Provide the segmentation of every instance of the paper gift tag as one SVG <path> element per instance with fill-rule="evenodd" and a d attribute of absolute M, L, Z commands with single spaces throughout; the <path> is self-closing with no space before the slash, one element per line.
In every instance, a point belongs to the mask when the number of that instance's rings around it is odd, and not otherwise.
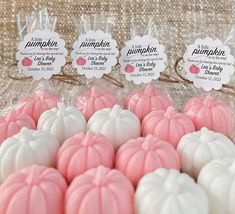
<path fill-rule="evenodd" d="M 231 76 L 234 72 L 234 57 L 230 53 L 230 48 L 224 44 L 221 40 L 217 39 L 213 39 L 209 37 L 202 39 L 198 39 L 192 44 L 188 46 L 186 51 L 183 57 L 184 61 L 183 67 L 186 74 L 186 78 L 193 82 L 194 86 L 198 88 L 202 88 L 207 91 L 209 91 L 212 89 L 218 90 L 225 84 L 229 83 Z"/>
<path fill-rule="evenodd" d="M 67 51 L 65 47 L 65 43 L 63 39 L 61 39 L 58 33 L 47 30 L 36 30 L 31 33 L 27 34 L 24 38 L 24 40 L 20 42 L 18 46 L 18 50 L 16 54 L 16 60 L 18 61 L 18 65 L 19 69 L 23 71 L 25 75 L 29 77 L 32 76 L 34 80 L 38 80 L 42 78 L 47 79 L 51 78 L 53 74 L 58 74 L 60 71 L 62 66 L 66 63 L 66 59 Z"/>
<path fill-rule="evenodd" d="M 117 64 L 117 57 L 119 52 L 117 48 L 117 42 L 112 38 L 111 34 L 103 32 L 101 29 L 96 31 L 89 31 L 85 34 L 81 34 L 78 39 L 73 45 L 73 51 L 71 52 L 71 56 L 73 60 L 73 65 L 77 70 L 79 74 L 83 74 L 89 79 L 94 77 L 97 78 L 101 78 L 104 74 L 108 74 L 112 71 L 112 67 Z"/>
<path fill-rule="evenodd" d="M 133 39 L 128 41 L 125 46 L 121 51 L 121 56 L 119 60 L 121 67 L 121 71 L 125 76 L 128 81 L 132 81 L 136 84 L 145 83 L 150 83 L 151 81 L 159 78 L 161 72 L 165 70 L 167 58 L 166 54 L 164 52 L 164 46 L 160 44 L 157 39 L 147 35 L 143 36 L 144 37 L 137 36 Z"/>

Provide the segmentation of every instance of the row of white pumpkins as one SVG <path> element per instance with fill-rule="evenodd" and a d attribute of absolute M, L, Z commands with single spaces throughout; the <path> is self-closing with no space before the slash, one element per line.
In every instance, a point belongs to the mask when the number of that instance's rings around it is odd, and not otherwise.
<path fill-rule="evenodd" d="M 221 134 L 203 128 L 199 131 L 187 134 L 181 140 L 177 149 L 180 155 L 182 167 L 182 171 L 197 179 L 199 183 L 207 193 L 209 200 L 209 210 L 207 204 L 207 197 L 203 190 L 187 175 L 174 170 L 159 169 L 155 172 L 148 174 L 142 178 L 137 188 L 136 197 L 136 207 L 137 213 L 151 214 L 154 213 L 165 214 L 178 213 L 182 214 L 195 213 L 206 213 L 219 214 L 225 213 L 230 214 L 235 213 L 235 208 L 233 205 L 235 201 L 235 187 L 233 184 L 235 180 L 235 148 L 232 142 L 228 138 Z M 50 166 L 55 166 L 56 155 L 61 144 L 67 139 L 80 132 L 84 132 L 88 129 L 96 133 L 101 133 L 110 139 L 116 149 L 129 139 L 139 137 L 140 135 L 140 123 L 137 117 L 129 111 L 116 106 L 111 109 L 104 109 L 97 112 L 91 117 L 87 125 L 82 113 L 73 107 L 65 107 L 64 104 L 59 104 L 58 108 L 51 109 L 43 113 L 38 122 L 38 130 L 30 130 L 23 128 L 20 133 L 4 141 L 0 147 L 0 181 L 4 182 L 9 175 L 25 167 L 35 164 Z"/>

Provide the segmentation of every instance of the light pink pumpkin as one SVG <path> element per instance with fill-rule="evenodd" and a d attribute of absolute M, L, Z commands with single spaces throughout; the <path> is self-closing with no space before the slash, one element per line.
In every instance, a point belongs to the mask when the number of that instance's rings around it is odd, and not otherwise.
<path fill-rule="evenodd" d="M 195 129 L 194 125 L 190 119 L 185 115 L 181 113 L 176 112 L 174 108 L 175 107 L 170 106 L 166 111 L 161 110 L 157 111 L 153 111 L 151 112 L 143 119 L 142 124 L 142 134 L 143 136 L 147 136 L 148 134 L 152 134 L 156 136 L 161 139 L 170 143 L 176 148 L 181 138 L 187 133 L 195 131 Z"/>
<path fill-rule="evenodd" d="M 30 129 L 36 129 L 36 125 L 34 121 L 31 117 L 26 114 L 22 113 L 18 113 L 14 110 L 12 110 L 7 116 L 1 117 L 0 118 L 0 144 L 5 140 L 10 137 L 11 137 L 16 134 L 22 129 L 20 128 L 26 127 Z"/>
<path fill-rule="evenodd" d="M 100 134 L 95 134 L 89 130 L 86 134 L 80 133 L 72 137 L 65 141 L 65 142 L 60 149 L 57 156 L 57 167 L 61 174 L 66 178 L 68 182 L 71 182 L 74 177 L 83 173 L 89 169 L 102 165 L 111 168 L 113 167 L 114 159 L 114 149 L 112 144 L 109 139 L 104 136 Z"/>
<path fill-rule="evenodd" d="M 146 174 L 150 172 L 154 171 L 159 168 L 165 168 L 170 169 L 172 168 L 180 170 L 180 160 L 179 155 L 172 145 L 167 142 L 163 141 L 156 137 L 152 135 L 147 135 L 147 137 L 141 137 L 134 139 L 128 141 L 120 147 L 116 155 L 115 167 L 126 175 L 135 187 L 141 178 Z"/>
<path fill-rule="evenodd" d="M 195 130 L 199 130 L 203 127 L 205 127 L 213 131 L 222 133 L 223 134 L 229 136 L 232 132 L 234 125 L 234 115 L 231 108 L 222 101 L 223 100 L 215 99 L 209 95 L 208 95 L 204 97 L 194 97 L 192 98 L 185 104 L 183 112 L 186 115 L 191 119 L 195 126 Z"/>
<path fill-rule="evenodd" d="M 64 179 L 55 169 L 42 166 L 33 165 L 31 167 L 23 169 L 9 177 L 0 187 L 0 213 L 3 214 L 64 214 L 64 198 L 67 187 L 66 181 Z"/>
<path fill-rule="evenodd" d="M 36 123 L 37 123 L 39 118 L 43 112 L 52 108 L 56 107 L 60 99 L 59 97 L 49 93 L 43 92 L 36 92 L 35 94 L 31 94 L 21 98 L 21 99 L 18 100 L 19 107 L 17 108 L 17 112 L 21 112 L 27 114 L 32 118 L 33 118 Z"/>
<path fill-rule="evenodd" d="M 98 168 L 94 168 L 89 170 L 83 174 L 75 178 L 69 187 L 66 193 L 66 197 L 65 202 L 66 209 L 65 213 L 68 214 L 130 214 L 134 213 L 133 203 L 134 197 L 134 189 L 131 183 L 120 171 L 113 169 L 112 170 L 103 166 L 99 166 Z"/>
<path fill-rule="evenodd" d="M 127 98 L 124 103 L 124 107 L 129 110 L 136 114 L 139 118 L 141 120 L 149 113 L 152 111 L 157 110 L 163 110 L 167 109 L 167 107 L 171 105 L 171 102 L 168 97 L 164 95 L 162 91 L 150 85 L 141 88 L 137 90 L 132 92 Z"/>
<path fill-rule="evenodd" d="M 104 108 L 112 108 L 116 103 L 116 101 L 112 94 L 107 91 L 99 89 L 95 87 L 92 87 L 92 88 L 84 92 L 80 95 L 78 96 L 77 101 L 77 106 L 79 110 L 83 113 L 87 121 L 88 120 L 91 119 L 90 118 L 95 112 Z"/>

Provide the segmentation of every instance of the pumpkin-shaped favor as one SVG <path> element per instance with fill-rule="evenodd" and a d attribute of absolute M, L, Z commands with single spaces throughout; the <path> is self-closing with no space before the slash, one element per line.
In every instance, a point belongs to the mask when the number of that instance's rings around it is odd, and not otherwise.
<path fill-rule="evenodd" d="M 99 89 L 95 87 L 93 87 L 89 90 L 84 92 L 80 95 L 78 96 L 77 101 L 77 105 L 78 109 L 82 112 L 87 120 L 91 119 L 90 118 L 95 112 L 104 108 L 112 108 L 116 103 L 116 101 L 112 95 L 112 94 L 107 91 Z"/>
<path fill-rule="evenodd" d="M 171 102 L 168 97 L 164 95 L 162 91 L 150 85 L 141 88 L 131 93 L 126 99 L 124 104 L 125 108 L 131 111 L 136 114 L 139 118 L 141 120 L 149 113 L 152 111 L 157 110 L 166 110 L 171 104 Z"/>
<path fill-rule="evenodd" d="M 29 116 L 23 113 L 18 113 L 14 110 L 12 110 L 7 116 L 1 117 L 0 118 L 0 143 L 1 143 L 6 139 L 10 137 L 11 137 L 19 132 L 21 128 L 26 127 L 30 129 L 36 129 L 36 125 L 33 119 Z"/>
<path fill-rule="evenodd" d="M 43 92 L 36 92 L 35 94 L 31 94 L 21 98 L 18 102 L 19 106 L 17 109 L 17 112 L 21 112 L 27 114 L 37 123 L 39 118 L 43 112 L 52 108 L 56 107 L 60 99 L 59 97 L 49 93 Z"/>
<path fill-rule="evenodd" d="M 169 170 L 165 169 L 159 169 L 154 172 L 150 173 L 146 175 L 141 179 L 137 188 L 135 196 L 135 200 L 136 214 L 187 214 L 191 213 L 196 214 L 208 214 L 208 200 L 206 195 L 202 188 L 194 182 L 194 180 L 186 174 L 180 172 L 174 169 Z"/>
<path fill-rule="evenodd" d="M 30 130 L 26 128 L 22 128 L 20 132 L 12 137 L 7 139 L 1 144 L 0 149 L 0 183 L 4 181 L 8 176 L 17 171 L 21 169 L 35 164 L 49 166 L 55 166 L 56 160 L 56 155 L 59 148 L 59 144 L 55 137 L 43 131 L 39 130 Z"/>
<path fill-rule="evenodd" d="M 235 157 L 235 147 L 232 141 L 222 134 L 211 131 L 206 128 L 202 128 L 201 130 L 196 132 L 185 135 L 181 140 L 178 146 L 177 151 L 179 152 L 181 160 L 182 170 L 191 176 L 197 179 L 199 173 L 203 166 L 212 160 L 217 158 L 230 157 Z"/>
<path fill-rule="evenodd" d="M 200 130 L 203 127 L 207 127 L 207 128 L 216 132 L 219 132 L 225 135 L 230 135 L 233 129 L 234 121 L 234 115 L 230 107 L 225 104 L 222 100 L 214 99 L 212 96 L 208 95 L 205 97 L 194 97 L 189 100 L 184 107 L 184 112 L 193 122 L 195 126 L 196 130 Z"/>
<path fill-rule="evenodd" d="M 112 170 L 102 166 L 97 167 L 89 170 L 83 174 L 75 178 L 69 187 L 66 193 L 65 205 L 66 207 L 65 213 L 68 214 L 127 214 L 134 214 L 133 203 L 134 193 L 134 189 L 129 180 L 119 171 L 114 169 Z"/>
<path fill-rule="evenodd" d="M 194 126 L 192 122 L 188 117 L 181 113 L 177 113 L 174 108 L 171 106 L 165 111 L 161 110 L 157 111 L 153 111 L 151 112 L 143 119 L 142 124 L 142 132 L 143 136 L 145 136 L 149 134 L 152 134 L 165 141 L 169 142 L 176 148 L 181 138 L 182 137 L 186 134 L 195 130 Z"/>
<path fill-rule="evenodd" d="M 41 166 L 33 165 L 33 166 L 23 169 L 9 177 L 6 182 L 1 185 L 0 190 L 0 213 L 4 214 L 64 214 L 64 197 L 67 185 L 63 177 L 59 174 L 57 170 Z"/>
<path fill-rule="evenodd" d="M 119 105 L 115 105 L 112 109 L 110 108 L 106 108 L 98 111 L 92 116 L 88 122 L 87 127 L 87 128 L 95 133 L 100 133 L 107 137 L 113 144 L 115 149 L 116 149 L 121 145 L 131 138 L 135 138 L 140 136 L 140 123 L 138 118 L 135 114 L 130 111 L 126 110 L 123 110 Z"/>
<path fill-rule="evenodd" d="M 37 128 L 48 132 L 55 136 L 61 145 L 66 139 L 67 139 L 80 132 L 84 132 L 86 128 L 86 121 L 83 115 L 76 107 L 71 107 L 73 106 L 66 107 L 63 103 L 59 103 L 57 108 L 54 108 L 43 113 L 40 118 L 38 122 Z"/>
<path fill-rule="evenodd" d="M 128 141 L 120 147 L 118 151 L 116 156 L 115 167 L 126 175 L 135 187 L 137 185 L 142 176 L 159 168 L 166 168 L 170 169 L 171 168 L 180 169 L 180 159 L 178 154 L 172 145 L 167 142 L 158 139 L 158 138 L 151 135 L 146 136 L 148 137 L 140 137 L 136 139 L 132 139 Z"/>
<path fill-rule="evenodd" d="M 89 169 L 102 165 L 111 168 L 113 167 L 114 159 L 114 151 L 112 143 L 104 136 L 100 134 L 95 134 L 90 131 L 89 130 L 86 134 L 80 133 L 72 137 L 65 141 L 65 142 L 59 150 L 57 158 L 57 168 L 66 179 L 71 182 L 74 177 L 83 173 Z"/>
<path fill-rule="evenodd" d="M 217 159 L 210 162 L 202 169 L 199 175 L 198 182 L 204 189 L 208 196 L 209 202 L 209 206 L 211 213 L 216 214 L 235 214 L 235 185 L 234 187 L 235 179 L 235 158 L 226 158 L 224 159 Z"/>

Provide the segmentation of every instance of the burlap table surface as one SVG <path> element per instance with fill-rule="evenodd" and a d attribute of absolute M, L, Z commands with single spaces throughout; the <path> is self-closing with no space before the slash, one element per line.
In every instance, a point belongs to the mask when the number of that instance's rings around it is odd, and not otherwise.
<path fill-rule="evenodd" d="M 161 27 L 160 41 L 165 44 L 168 57 L 168 62 L 167 73 L 172 73 L 174 65 L 176 59 L 182 56 L 185 50 L 185 45 L 195 39 L 197 35 L 205 36 L 206 35 L 215 35 L 223 38 L 229 32 L 231 25 L 235 23 L 235 2 L 231 0 L 163 0 L 125 0 L 102 0 L 98 1 L 90 0 L 50 0 L 52 1 L 40 0 L 35 1 L 29 0 L 1 0 L 0 3 L 0 63 L 1 72 L 0 77 L 0 105 L 1 111 L 15 101 L 18 97 L 28 93 L 34 89 L 38 82 L 30 80 L 22 81 L 18 81 L 10 79 L 7 74 L 11 64 L 15 62 L 15 54 L 19 40 L 17 32 L 16 17 L 17 13 L 29 13 L 36 9 L 46 7 L 51 15 L 59 17 L 56 30 L 66 42 L 66 46 L 69 53 L 78 34 L 70 15 L 80 16 L 83 13 L 100 13 L 107 12 L 116 16 L 117 20 L 112 32 L 113 37 L 117 40 L 119 49 L 123 47 L 125 41 L 130 38 L 130 28 L 129 17 L 134 16 L 141 20 L 145 18 L 144 14 L 150 14 L 154 16 Z M 185 97 L 191 96 L 194 91 L 191 86 L 182 86 L 164 83 L 164 88 L 174 88 L 172 96 L 183 102 Z M 55 80 L 55 86 L 61 94 L 65 90 L 69 90 L 76 87 L 78 91 L 85 86 L 75 86 L 60 82 Z M 119 80 L 125 82 L 117 68 L 110 74 Z M 71 66 L 66 66 L 64 69 L 73 71 Z M 233 99 L 228 100 L 233 101 Z"/>

